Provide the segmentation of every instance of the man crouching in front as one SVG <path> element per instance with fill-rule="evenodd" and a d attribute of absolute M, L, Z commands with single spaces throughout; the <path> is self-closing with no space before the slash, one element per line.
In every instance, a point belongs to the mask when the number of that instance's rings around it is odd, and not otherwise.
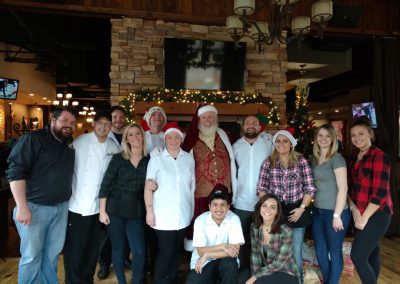
<path fill-rule="evenodd" d="M 219 279 L 221 284 L 236 283 L 238 274 L 238 265 L 239 267 L 238 257 L 240 245 L 244 244 L 244 240 L 239 217 L 229 210 L 230 206 L 230 198 L 225 185 L 217 184 L 214 188 L 209 197 L 209 211 L 202 214 L 196 218 L 194 225 L 193 245 L 194 249 L 192 254 L 191 263 L 191 270 L 186 282 L 187 284 L 214 283 Z"/>

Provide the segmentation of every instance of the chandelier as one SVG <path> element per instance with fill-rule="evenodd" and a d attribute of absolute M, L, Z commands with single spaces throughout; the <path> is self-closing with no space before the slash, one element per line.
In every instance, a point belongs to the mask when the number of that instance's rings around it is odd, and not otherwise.
<path fill-rule="evenodd" d="M 331 0 L 320 0 L 313 3 L 311 9 L 311 19 L 307 16 L 299 16 L 292 19 L 290 28 L 289 26 L 289 20 L 293 5 L 300 0 L 262 0 L 261 2 L 265 3 L 268 8 L 270 17 L 270 22 L 257 22 L 248 17 L 255 12 L 255 0 L 234 0 L 234 9 L 235 15 L 228 16 L 226 20 L 226 30 L 231 36 L 236 45 L 243 37 L 250 37 L 256 44 L 259 52 L 263 52 L 265 45 L 270 45 L 275 42 L 285 43 L 286 38 L 286 34 L 289 30 L 299 39 L 299 45 L 301 45 L 304 35 L 310 32 L 310 28 L 311 20 L 318 25 L 318 36 L 322 39 L 323 33 L 328 21 L 333 17 L 333 5 Z"/>
<path fill-rule="evenodd" d="M 93 118 L 96 114 L 94 107 L 88 105 L 83 107 L 82 111 L 79 111 L 79 115 L 86 116 L 86 121 L 90 123 L 91 122 L 93 121 Z"/>
<path fill-rule="evenodd" d="M 70 102 L 72 98 L 72 94 L 70 93 L 57 93 L 56 97 L 57 99 L 58 100 L 54 100 L 53 103 L 54 106 L 69 106 Z M 79 105 L 79 102 L 77 101 L 72 101 L 71 104 L 71 106 L 75 107 Z"/>

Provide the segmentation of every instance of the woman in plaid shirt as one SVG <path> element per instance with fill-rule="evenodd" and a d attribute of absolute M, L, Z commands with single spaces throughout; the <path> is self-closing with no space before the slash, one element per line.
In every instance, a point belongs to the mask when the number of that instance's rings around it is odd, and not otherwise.
<path fill-rule="evenodd" d="M 260 284 L 265 283 L 272 284 L 276 283 L 295 284 L 299 283 L 298 271 L 292 253 L 292 238 L 293 232 L 290 227 L 282 223 L 282 207 L 278 198 L 272 194 L 268 194 L 261 197 L 255 206 L 254 218 L 254 222 L 251 226 L 251 276 L 246 282 L 246 284 L 251 284 L 255 283 Z"/>
<path fill-rule="evenodd" d="M 285 130 L 280 130 L 273 136 L 273 142 L 275 147 L 270 157 L 264 161 L 260 171 L 257 193 L 260 197 L 268 193 L 276 195 L 286 208 L 292 208 L 289 213 L 286 220 L 287 224 L 293 227 L 293 253 L 296 261 L 301 283 L 303 278 L 302 259 L 302 248 L 306 226 L 302 224 L 297 223 L 311 201 L 316 190 L 314 183 L 311 169 L 306 159 L 294 150 L 297 143 L 291 133 Z"/>
<path fill-rule="evenodd" d="M 351 139 L 353 144 L 358 150 L 356 154 L 350 162 L 349 194 L 348 202 L 352 213 L 356 229 L 351 254 L 351 258 L 355 266 L 363 284 L 376 283 L 379 276 L 380 268 L 380 249 L 379 244 L 380 240 L 384 235 L 390 224 L 393 211 L 393 206 L 390 189 L 390 162 L 388 156 L 380 149 L 372 145 L 374 134 L 369 122 L 361 117 L 352 124 L 351 131 Z"/>

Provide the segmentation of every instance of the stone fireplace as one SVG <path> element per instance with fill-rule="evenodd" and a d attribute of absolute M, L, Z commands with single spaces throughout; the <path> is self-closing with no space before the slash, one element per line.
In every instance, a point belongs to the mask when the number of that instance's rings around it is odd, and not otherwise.
<path fill-rule="evenodd" d="M 163 88 L 163 43 L 165 37 L 171 37 L 210 40 L 230 41 L 232 39 L 222 26 L 209 26 L 166 22 L 162 20 L 146 20 L 135 18 L 111 19 L 112 28 L 111 67 L 110 73 L 111 85 L 111 105 L 117 105 L 121 99 L 135 89 L 146 88 Z M 259 54 L 253 41 L 247 40 L 246 80 L 245 87 L 246 93 L 260 93 L 264 96 L 271 97 L 280 110 L 281 124 L 285 125 L 285 96 L 287 64 L 287 53 L 285 44 L 274 44 L 266 47 L 264 53 Z"/>

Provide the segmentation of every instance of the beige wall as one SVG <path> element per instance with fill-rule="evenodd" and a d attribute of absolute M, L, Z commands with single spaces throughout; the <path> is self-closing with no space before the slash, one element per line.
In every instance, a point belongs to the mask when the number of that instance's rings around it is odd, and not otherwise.
<path fill-rule="evenodd" d="M 51 104 L 46 101 L 48 100 L 43 100 L 43 97 L 46 97 L 50 100 L 55 97 L 56 90 L 55 83 L 55 78 L 48 73 L 36 70 L 37 64 L 10 62 L 6 62 L 4 58 L 6 53 L 0 53 L 0 76 L 19 80 L 19 85 L 17 101 L 12 101 L 15 103 L 28 104 L 32 104 L 36 103 L 40 105 L 45 104 Z M 0 42 L 0 49 L 12 49 L 16 50 L 17 47 L 10 46 Z M 32 57 L 32 55 L 23 54 L 16 57 L 24 56 L 25 59 L 27 56 Z M 34 97 L 29 96 L 30 93 L 34 93 Z M 9 54 L 13 56 L 13 53 Z"/>
<path fill-rule="evenodd" d="M 55 78 L 48 73 L 36 70 L 36 64 L 12 62 L 5 61 L 5 53 L 0 53 L 0 77 L 10 78 L 19 80 L 19 86 L 17 99 L 16 101 L 6 100 L 4 104 L 5 114 L 5 119 L 11 119 L 11 126 L 16 123 L 21 124 L 23 115 L 28 122 L 30 117 L 38 117 L 39 121 L 39 127 L 43 127 L 43 112 L 33 105 L 51 105 L 48 100 L 52 101 L 55 97 L 56 91 L 56 83 Z M 0 43 L 0 49 L 17 50 L 18 48 L 14 46 L 7 45 L 4 43 Z M 8 133 L 10 129 L 8 129 L 6 135 L 0 139 L 17 136 L 15 132 Z M 33 58 L 31 54 L 20 54 L 16 57 Z M 29 94 L 34 94 L 34 96 L 29 96 Z M 11 51 L 10 56 L 14 55 Z"/>

